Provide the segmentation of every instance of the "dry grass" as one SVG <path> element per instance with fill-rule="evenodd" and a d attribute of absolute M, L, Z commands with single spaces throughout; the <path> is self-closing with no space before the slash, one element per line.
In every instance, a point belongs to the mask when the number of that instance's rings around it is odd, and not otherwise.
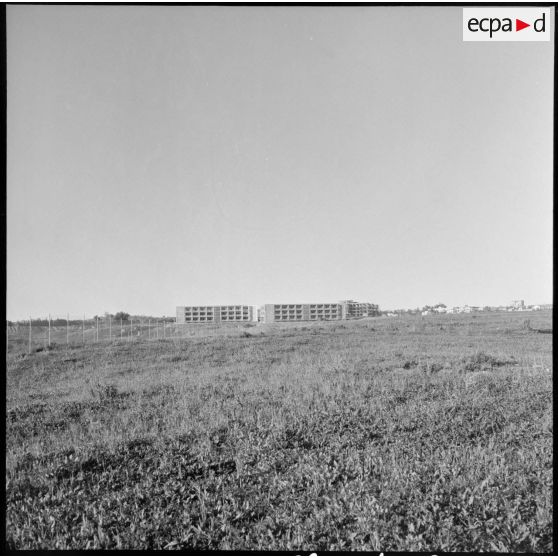
<path fill-rule="evenodd" d="M 173 340 L 97 343 L 81 348 L 58 347 L 30 355 L 9 352 L 7 366 L 7 533 L 9 549 L 160 549 L 466 552 L 552 552 L 552 381 L 551 336 L 537 332 L 551 327 L 550 313 L 531 314 L 529 329 L 520 314 L 387 319 L 380 318 L 352 323 L 253 327 L 249 331 L 224 328 Z"/>

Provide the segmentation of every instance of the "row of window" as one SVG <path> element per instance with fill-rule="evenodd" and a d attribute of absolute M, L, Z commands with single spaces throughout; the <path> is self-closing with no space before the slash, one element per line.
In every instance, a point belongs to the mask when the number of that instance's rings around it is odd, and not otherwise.
<path fill-rule="evenodd" d="M 277 310 L 276 308 L 275 313 L 276 314 L 302 314 L 302 310 Z"/>
<path fill-rule="evenodd" d="M 335 316 L 339 314 L 338 312 L 322 311 L 314 311 L 309 314 L 312 316 L 320 315 L 331 316 Z"/>
<path fill-rule="evenodd" d="M 222 306 L 215 309 L 218 311 L 232 311 L 236 312 L 240 311 L 247 312 L 250 308 L 247 306 Z M 190 312 L 199 312 L 197 311 L 206 312 L 214 312 L 215 308 L 211 306 L 207 307 L 185 307 L 183 311 L 187 313 Z"/>
<path fill-rule="evenodd" d="M 331 315 L 320 315 L 313 314 L 308 318 L 311 320 L 336 320 L 340 319 L 340 316 L 335 314 Z M 292 316 L 288 316 L 283 315 L 279 316 L 275 316 L 275 321 L 303 321 L 303 317 L 300 315 Z"/>
<path fill-rule="evenodd" d="M 302 310 L 305 305 L 300 304 L 298 305 L 274 305 L 274 311 L 297 310 Z M 322 309 L 339 310 L 339 305 L 337 304 L 311 304 L 307 306 L 311 309 Z"/>
<path fill-rule="evenodd" d="M 230 315 L 238 314 L 249 314 L 249 311 L 247 310 L 242 310 L 239 309 L 235 310 L 221 310 L 219 313 L 222 315 L 232 314 Z"/>
<path fill-rule="evenodd" d="M 214 314 L 213 309 L 205 310 L 195 310 L 188 309 L 184 310 L 185 315 L 186 314 Z"/>
<path fill-rule="evenodd" d="M 214 315 L 214 312 L 205 312 L 201 311 L 201 312 L 194 311 L 194 312 L 187 311 L 183 313 L 185 314 L 183 315 L 188 316 L 195 315 L 193 316 L 204 315 L 202 316 L 209 315 Z M 240 311 L 229 311 L 225 312 L 221 311 L 219 315 L 249 315 L 249 312 L 245 311 L 243 312 L 239 310 Z"/>
<path fill-rule="evenodd" d="M 210 321 L 215 321 L 214 316 L 185 316 L 185 322 Z M 247 316 L 225 316 L 221 317 L 221 321 L 249 321 L 251 317 Z"/>
<path fill-rule="evenodd" d="M 184 319 L 195 318 L 210 318 L 219 317 L 223 320 L 225 319 L 244 318 L 248 318 L 251 316 L 248 314 L 223 314 L 215 316 L 214 314 L 184 314 Z"/>
<path fill-rule="evenodd" d="M 275 315 L 278 316 L 302 316 L 302 312 L 296 312 L 292 311 L 294 312 L 275 312 Z"/>
<path fill-rule="evenodd" d="M 321 316 L 330 317 L 337 317 L 342 315 L 338 312 L 329 312 L 327 311 L 323 312 L 317 311 L 319 312 L 314 311 L 307 314 L 311 317 L 323 317 Z M 284 318 L 295 318 L 293 317 L 301 318 L 305 315 L 298 312 L 296 313 L 275 313 L 274 315 L 275 319 Z"/>

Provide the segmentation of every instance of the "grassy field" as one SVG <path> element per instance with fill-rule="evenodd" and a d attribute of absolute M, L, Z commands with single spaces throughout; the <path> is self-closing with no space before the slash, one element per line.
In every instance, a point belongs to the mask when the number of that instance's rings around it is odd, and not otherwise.
<path fill-rule="evenodd" d="M 552 553 L 552 341 L 550 312 L 371 319 L 355 322 L 207 329 L 182 338 L 91 343 L 84 347 L 57 346 L 28 355 L 15 349 L 7 355 L 6 469 L 8 549 L 193 549 L 226 550 L 492 552 Z"/>

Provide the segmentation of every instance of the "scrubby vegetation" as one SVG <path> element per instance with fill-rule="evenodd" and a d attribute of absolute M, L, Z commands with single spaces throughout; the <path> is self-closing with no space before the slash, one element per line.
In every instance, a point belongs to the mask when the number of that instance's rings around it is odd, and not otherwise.
<path fill-rule="evenodd" d="M 378 318 L 351 323 L 253 327 L 250 331 L 224 328 L 207 336 L 94 343 L 84 347 L 53 346 L 36 353 L 9 352 L 7 359 L 7 543 L 9 549 L 148 549 L 552 553 L 552 386 L 551 336 L 538 333 L 551 328 L 550 313 L 539 313 L 533 327 L 524 328 L 521 316 L 508 315 Z"/>

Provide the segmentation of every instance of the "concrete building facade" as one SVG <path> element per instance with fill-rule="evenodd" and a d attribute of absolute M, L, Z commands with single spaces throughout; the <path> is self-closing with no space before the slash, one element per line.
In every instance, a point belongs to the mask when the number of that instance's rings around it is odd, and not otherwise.
<path fill-rule="evenodd" d="M 294 304 L 266 304 L 260 309 L 259 316 L 260 320 L 267 323 L 274 322 L 312 321 L 354 319 L 370 316 L 374 316 L 379 315 L 379 306 L 368 303 L 360 303 L 353 301 L 342 301 L 338 303 Z"/>
<path fill-rule="evenodd" d="M 350 300 L 345 301 L 341 301 L 343 316 L 344 319 L 351 319 L 376 316 L 380 314 L 379 310 L 379 306 L 369 303 L 363 303 Z"/>
<path fill-rule="evenodd" d="M 342 319 L 342 310 L 341 305 L 336 303 L 332 304 L 327 303 L 325 304 L 268 304 L 264 305 L 262 315 L 263 319 L 266 323 L 275 322 L 309 321 L 324 320 L 335 320 Z"/>
<path fill-rule="evenodd" d="M 176 309 L 176 323 L 220 323 L 243 322 L 254 322 L 256 314 L 253 306 L 245 305 L 230 305 L 226 306 L 178 306 Z"/>
<path fill-rule="evenodd" d="M 289 322 L 343 320 L 355 319 L 380 315 L 378 305 L 357 302 L 350 300 L 333 303 L 318 303 L 266 304 L 257 309 L 253 306 L 245 305 L 213 306 L 176 306 L 176 324 L 195 323 L 207 323 L 211 324 L 260 321 L 268 323 L 277 322 Z"/>

